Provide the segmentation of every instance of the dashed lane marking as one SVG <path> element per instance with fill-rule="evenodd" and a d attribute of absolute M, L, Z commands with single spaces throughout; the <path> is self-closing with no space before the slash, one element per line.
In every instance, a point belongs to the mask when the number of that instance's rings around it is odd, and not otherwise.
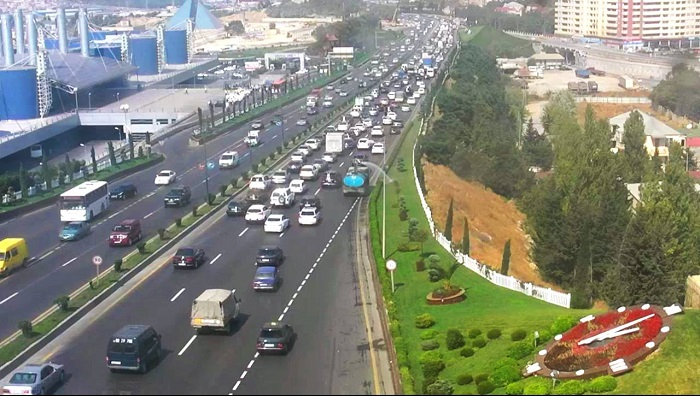
<path fill-rule="evenodd" d="M 144 220 L 145 219 L 153 215 L 153 213 L 154 215 L 156 211 L 154 211 L 144 216 Z"/>
<path fill-rule="evenodd" d="M 183 288 L 175 294 L 171 299 L 170 301 L 173 302 L 187 289 Z"/>
<path fill-rule="evenodd" d="M 249 229 L 249 227 L 246 227 L 238 236 L 240 237 L 244 235 Z"/>
<path fill-rule="evenodd" d="M 210 264 L 214 264 L 222 255 L 221 253 L 219 254 L 210 261 Z"/>
<path fill-rule="evenodd" d="M 64 267 L 68 265 L 77 260 L 77 257 L 75 257 L 65 263 L 60 266 L 63 267 Z"/>
<path fill-rule="evenodd" d="M 5 303 L 13 298 L 19 294 L 19 292 L 15 292 L 15 293 L 6 298 L 1 301 L 0 300 L 0 305 L 4 304 Z"/>
<path fill-rule="evenodd" d="M 183 348 L 182 348 L 178 354 L 178 356 L 182 356 L 189 347 L 194 341 L 197 337 L 197 335 L 193 335 Z"/>
<path fill-rule="evenodd" d="M 319 188 L 315 191 L 314 195 L 318 195 L 318 194 L 321 190 L 321 188 Z"/>

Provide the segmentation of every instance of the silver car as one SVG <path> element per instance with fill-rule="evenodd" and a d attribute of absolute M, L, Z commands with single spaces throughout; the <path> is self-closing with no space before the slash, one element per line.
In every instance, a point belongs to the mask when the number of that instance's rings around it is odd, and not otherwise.
<path fill-rule="evenodd" d="M 40 364 L 29 364 L 17 370 L 12 374 L 8 383 L 3 386 L 3 394 L 18 395 L 41 395 L 46 394 L 64 382 L 65 378 L 64 366 L 62 365 L 49 362 Z"/>

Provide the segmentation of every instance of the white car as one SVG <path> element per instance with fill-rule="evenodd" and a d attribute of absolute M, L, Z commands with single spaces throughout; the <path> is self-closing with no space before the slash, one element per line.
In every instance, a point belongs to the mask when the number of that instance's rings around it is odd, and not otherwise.
<path fill-rule="evenodd" d="M 168 185 L 176 181 L 176 172 L 169 170 L 161 170 L 156 176 L 154 182 L 155 185 Z"/>
<path fill-rule="evenodd" d="M 401 107 L 401 111 L 404 112 L 410 112 L 411 109 L 409 105 L 402 105 Z"/>
<path fill-rule="evenodd" d="M 377 98 L 379 97 L 379 90 L 375 89 L 371 92 L 371 96 L 376 99 Z"/>
<path fill-rule="evenodd" d="M 421 95 L 425 94 L 425 88 L 423 87 L 418 87 L 420 88 L 416 91 Z"/>
<path fill-rule="evenodd" d="M 309 146 L 311 149 L 315 151 L 319 149 L 320 147 L 320 140 L 313 138 L 312 139 L 308 139 L 305 143 L 305 145 Z"/>
<path fill-rule="evenodd" d="M 314 165 L 304 165 L 301 169 L 299 175 L 299 177 L 303 180 L 314 180 L 318 178 L 318 168 Z"/>
<path fill-rule="evenodd" d="M 289 219 L 283 214 L 270 214 L 267 218 L 264 224 L 264 231 L 272 233 L 281 233 L 285 232 L 290 225 Z"/>
<path fill-rule="evenodd" d="M 396 93 L 395 91 L 391 91 L 387 94 L 388 100 L 395 100 L 396 98 Z"/>
<path fill-rule="evenodd" d="M 384 106 L 388 106 L 389 104 L 389 99 L 387 98 L 381 98 L 380 100 L 380 104 Z"/>
<path fill-rule="evenodd" d="M 357 149 L 360 150 L 366 150 L 370 149 L 373 142 L 369 139 L 365 138 L 361 138 L 363 139 L 359 139 L 357 143 Z"/>
<path fill-rule="evenodd" d="M 337 94 L 340 94 L 338 95 L 342 97 L 346 97 L 348 96 L 348 92 L 344 90 L 342 90 Z"/>
<path fill-rule="evenodd" d="M 305 207 L 300 210 L 298 220 L 299 225 L 316 225 L 320 222 L 321 218 L 321 212 L 318 208 L 314 207 Z"/>
<path fill-rule="evenodd" d="M 346 131 L 349 129 L 349 125 L 348 122 L 344 121 L 341 121 L 337 126 L 337 130 L 343 132 L 341 131 Z"/>
<path fill-rule="evenodd" d="M 354 128 L 358 129 L 360 132 L 364 132 L 366 128 L 364 124 L 361 122 L 359 122 L 355 124 Z"/>
<path fill-rule="evenodd" d="M 334 153 L 329 153 L 327 152 L 323 154 L 322 158 L 325 162 L 330 163 L 335 163 L 337 158 L 336 154 Z"/>
<path fill-rule="evenodd" d="M 334 89 L 333 85 L 329 85 L 325 88 L 329 91 L 333 91 Z"/>
<path fill-rule="evenodd" d="M 235 151 L 227 151 L 222 154 L 219 160 L 219 169 L 228 169 L 236 167 L 238 164 L 240 159 L 239 154 Z"/>
<path fill-rule="evenodd" d="M 352 131 L 355 136 L 358 136 L 364 132 L 364 127 L 359 127 L 355 126 L 351 128 L 351 133 Z"/>
<path fill-rule="evenodd" d="M 391 125 L 393 121 L 389 116 L 386 116 L 382 118 L 382 124 L 385 125 Z"/>
<path fill-rule="evenodd" d="M 376 116 L 379 112 L 378 108 L 374 107 L 373 107 L 369 109 L 369 115 L 372 116 Z"/>
<path fill-rule="evenodd" d="M 372 127 L 373 125 L 373 120 L 370 118 L 366 118 L 362 120 L 363 125 L 366 127 Z"/>
<path fill-rule="evenodd" d="M 297 126 L 303 126 L 307 125 L 308 122 L 307 121 L 305 118 L 301 118 L 297 120 L 296 123 Z"/>
<path fill-rule="evenodd" d="M 420 92 L 416 91 L 414 92 L 412 97 L 415 99 L 419 99 L 421 96 Z"/>
<path fill-rule="evenodd" d="M 292 153 L 291 158 L 292 161 L 304 161 L 305 157 L 306 157 L 304 153 L 300 151 L 294 151 L 296 152 Z"/>
<path fill-rule="evenodd" d="M 270 187 L 271 179 L 269 176 L 261 174 L 257 174 L 252 177 L 249 184 L 249 188 L 257 190 L 265 190 Z"/>
<path fill-rule="evenodd" d="M 297 150 L 298 151 L 302 153 L 307 157 L 311 154 L 312 148 L 305 144 L 300 146 L 299 146 Z"/>
<path fill-rule="evenodd" d="M 373 127 L 370 133 L 370 136 L 382 136 L 384 135 L 383 128 L 381 125 L 378 125 Z"/>
<path fill-rule="evenodd" d="M 406 103 L 409 105 L 415 105 L 416 103 L 416 98 L 413 96 L 411 96 L 407 98 Z"/>
<path fill-rule="evenodd" d="M 268 206 L 260 204 L 256 204 L 250 206 L 246 212 L 245 219 L 248 224 L 257 223 L 262 223 L 266 221 L 271 212 L 270 208 Z"/>
<path fill-rule="evenodd" d="M 306 190 L 306 185 L 304 181 L 304 180 L 299 179 L 295 179 L 290 182 L 289 187 L 292 192 L 298 195 L 303 194 Z"/>
<path fill-rule="evenodd" d="M 288 175 L 287 171 L 283 169 L 282 169 L 275 171 L 272 176 L 272 183 L 275 184 L 285 184 L 287 183 Z"/>
<path fill-rule="evenodd" d="M 397 114 L 395 112 L 391 111 L 390 110 L 387 114 L 387 117 L 394 121 L 397 119 Z"/>
<path fill-rule="evenodd" d="M 323 102 L 322 105 L 324 108 L 328 108 L 333 107 L 333 105 L 332 101 L 327 100 Z"/>
<path fill-rule="evenodd" d="M 372 146 L 371 151 L 372 154 L 384 154 L 384 143 L 378 142 Z"/>
<path fill-rule="evenodd" d="M 350 116 L 354 118 L 359 118 L 361 115 L 361 109 L 359 108 L 352 108 L 350 112 Z"/>

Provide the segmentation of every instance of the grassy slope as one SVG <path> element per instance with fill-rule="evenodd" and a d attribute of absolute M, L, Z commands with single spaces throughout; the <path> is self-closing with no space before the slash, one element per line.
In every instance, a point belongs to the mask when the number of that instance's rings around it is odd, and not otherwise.
<path fill-rule="evenodd" d="M 529 57 L 534 54 L 531 42 L 526 40 L 517 38 L 495 29 L 489 26 L 485 26 L 478 31 L 473 38 L 469 39 L 470 43 L 483 48 L 489 52 L 494 56 L 498 58 Z"/>

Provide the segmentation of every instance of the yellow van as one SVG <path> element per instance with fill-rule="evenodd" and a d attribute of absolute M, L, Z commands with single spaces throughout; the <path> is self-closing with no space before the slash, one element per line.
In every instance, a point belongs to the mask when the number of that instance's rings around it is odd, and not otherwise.
<path fill-rule="evenodd" d="M 26 242 L 23 238 L 6 238 L 0 242 L 0 276 L 4 275 L 8 275 L 15 269 L 21 266 L 25 266 L 29 260 L 29 254 Z"/>

